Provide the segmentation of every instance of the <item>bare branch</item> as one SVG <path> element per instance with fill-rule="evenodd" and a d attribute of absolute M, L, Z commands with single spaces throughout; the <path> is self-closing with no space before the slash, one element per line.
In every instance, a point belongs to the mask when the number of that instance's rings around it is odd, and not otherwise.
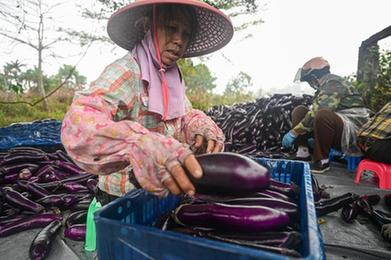
<path fill-rule="evenodd" d="M 29 46 L 35 49 L 36 50 L 38 50 L 38 47 L 29 42 L 23 40 L 19 38 L 11 36 L 5 33 L 1 32 L 0 31 L 0 35 L 3 35 L 5 37 L 18 42 Z"/>

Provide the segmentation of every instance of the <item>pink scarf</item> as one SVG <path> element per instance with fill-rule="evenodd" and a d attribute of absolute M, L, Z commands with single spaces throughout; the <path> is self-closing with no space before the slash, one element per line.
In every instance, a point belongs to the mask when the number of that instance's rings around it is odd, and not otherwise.
<path fill-rule="evenodd" d="M 145 34 L 144 38 L 140 43 L 136 45 L 132 51 L 133 55 L 138 62 L 141 70 L 141 79 L 148 83 L 149 102 L 148 103 L 148 111 L 158 113 L 163 117 L 166 111 L 166 116 L 165 121 L 183 116 L 185 112 L 184 100 L 185 96 L 185 88 L 180 76 L 179 69 L 176 64 L 176 63 L 165 68 L 165 75 L 168 87 L 168 101 L 166 109 L 164 106 L 161 74 L 159 70 L 160 68 L 159 62 L 156 56 L 156 53 L 150 31 Z"/>

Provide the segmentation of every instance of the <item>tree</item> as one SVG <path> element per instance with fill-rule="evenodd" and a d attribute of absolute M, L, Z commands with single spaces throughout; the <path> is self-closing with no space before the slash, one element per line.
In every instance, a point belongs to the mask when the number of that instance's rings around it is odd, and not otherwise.
<path fill-rule="evenodd" d="M 252 85 L 251 76 L 250 76 L 244 72 L 240 72 L 237 76 L 230 81 L 228 83 L 224 92 L 225 102 L 223 103 L 228 104 L 237 103 L 249 101 L 249 100 L 254 99 L 254 95 L 251 91 L 247 91 L 247 88 Z"/>
<path fill-rule="evenodd" d="M 16 61 L 7 63 L 3 66 L 3 72 L 4 88 L 10 90 L 14 91 L 17 94 L 22 94 L 24 90 L 23 87 L 22 80 L 23 82 L 22 73 L 22 69 L 25 65 L 20 63 L 17 59 Z"/>
<path fill-rule="evenodd" d="M 65 86 L 72 88 L 79 88 L 83 85 L 86 84 L 87 80 L 85 76 L 79 74 L 79 73 L 75 68 L 74 66 L 64 64 L 58 71 L 56 76 L 55 77 L 58 81 L 59 83 L 66 80 Z"/>
<path fill-rule="evenodd" d="M 209 69 L 206 65 L 201 63 L 194 66 L 192 59 L 181 59 L 178 63 L 179 67 L 180 67 L 183 74 L 186 85 L 186 92 L 190 95 L 200 93 L 210 93 L 216 86 L 214 83 L 217 78 L 213 77 Z"/>
<path fill-rule="evenodd" d="M 9 40 L 14 44 L 19 44 L 32 49 L 37 52 L 37 85 L 43 98 L 47 95 L 44 86 L 44 80 L 42 68 L 43 58 L 44 52 L 48 52 L 52 47 L 55 44 L 61 41 L 61 36 L 54 29 L 51 33 L 53 37 L 49 39 L 47 35 L 49 35 L 48 30 L 50 24 L 53 23 L 53 18 L 50 14 L 59 4 L 48 5 L 41 0 L 30 0 L 26 1 L 18 0 L 6 0 L 7 4 L 1 6 L 0 14 L 0 20 L 2 21 L 2 25 L 0 28 L 0 35 L 1 35 Z M 48 104 L 46 99 L 44 99 L 44 105 L 45 109 L 48 109 Z"/>

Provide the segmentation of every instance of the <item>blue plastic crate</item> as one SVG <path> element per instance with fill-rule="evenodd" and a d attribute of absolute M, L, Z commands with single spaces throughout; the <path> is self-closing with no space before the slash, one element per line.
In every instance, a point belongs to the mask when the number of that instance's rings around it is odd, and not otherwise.
<path fill-rule="evenodd" d="M 287 257 L 265 251 L 197 237 L 169 231 L 163 231 L 153 226 L 160 216 L 174 209 L 180 201 L 178 197 L 172 196 L 162 199 L 151 195 L 142 190 L 134 190 L 126 196 L 114 201 L 95 213 L 95 217 L 97 237 L 97 251 L 98 259 L 198 259 L 222 259 L 226 260 L 233 259 L 290 259 Z M 317 222 L 312 190 L 310 171 L 308 163 L 304 162 L 283 160 L 274 160 L 259 158 L 257 161 L 269 169 L 274 179 L 286 182 L 292 181 L 301 187 L 299 207 L 301 216 L 300 229 L 303 239 L 300 251 L 304 259 L 325 259 L 322 237 Z"/>

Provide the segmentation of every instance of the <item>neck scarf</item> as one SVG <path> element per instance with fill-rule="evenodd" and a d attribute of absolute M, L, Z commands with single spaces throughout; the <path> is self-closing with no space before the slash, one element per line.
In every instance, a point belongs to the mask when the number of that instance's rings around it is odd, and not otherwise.
<path fill-rule="evenodd" d="M 168 100 L 166 108 L 163 99 L 163 91 L 162 78 L 160 72 L 160 65 L 156 56 L 156 52 L 150 31 L 145 34 L 144 38 L 140 43 L 136 45 L 132 51 L 133 54 L 136 58 L 140 66 L 141 72 L 141 79 L 148 83 L 148 92 L 149 98 L 148 107 L 148 111 L 160 114 L 164 120 L 168 120 L 180 117 L 185 114 L 184 100 L 185 96 L 185 88 L 180 76 L 179 70 L 176 63 L 164 67 L 164 71 L 167 83 L 167 87 L 168 93 L 167 92 Z"/>

